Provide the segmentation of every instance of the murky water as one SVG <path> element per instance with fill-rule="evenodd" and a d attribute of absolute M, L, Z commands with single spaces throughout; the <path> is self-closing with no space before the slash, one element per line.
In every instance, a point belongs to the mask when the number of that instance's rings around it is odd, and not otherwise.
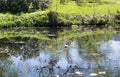
<path fill-rule="evenodd" d="M 52 40 L 42 40 L 26 38 L 22 38 L 18 40 L 18 38 L 14 39 L 14 42 L 9 41 L 7 40 L 1 41 L 0 46 L 0 77 L 120 77 L 120 35 L 118 34 L 114 35 L 111 35 L 109 38 L 103 36 L 108 36 L 106 35 L 101 35 L 95 39 L 94 36 L 85 38 L 81 37 L 75 37 L 58 40 L 57 37 L 53 38 L 49 38 Z M 101 39 L 97 39 L 101 37 Z"/>

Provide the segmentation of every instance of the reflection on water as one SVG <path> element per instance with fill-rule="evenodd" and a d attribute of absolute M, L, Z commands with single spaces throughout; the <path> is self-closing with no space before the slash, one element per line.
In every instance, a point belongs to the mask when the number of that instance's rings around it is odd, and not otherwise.
<path fill-rule="evenodd" d="M 120 57 L 119 53 L 120 55 L 120 41 L 111 40 L 107 42 L 101 44 L 101 48 L 100 49 L 101 53 L 106 54 L 107 60 L 106 60 L 109 65 L 110 66 L 112 66 L 110 68 L 114 70 L 115 68 L 119 68 L 120 66 L 120 62 L 119 61 Z"/>
<path fill-rule="evenodd" d="M 65 40 L 59 40 L 55 39 L 47 40 L 28 39 L 23 39 L 19 40 L 15 39 L 17 42 L 18 43 L 2 42 L 1 41 L 0 50 L 0 77 L 120 77 L 119 70 L 120 72 L 120 60 L 119 62 L 120 54 L 120 42 L 119 35 L 117 35 L 110 38 L 112 39 L 109 40 L 105 40 L 102 38 L 103 40 L 97 40 L 94 35 L 94 39 L 91 35 L 91 37 L 83 38 L 82 37 L 63 39 Z M 98 38 L 102 36 L 97 37 Z M 21 42 L 22 40 L 22 44 Z"/>

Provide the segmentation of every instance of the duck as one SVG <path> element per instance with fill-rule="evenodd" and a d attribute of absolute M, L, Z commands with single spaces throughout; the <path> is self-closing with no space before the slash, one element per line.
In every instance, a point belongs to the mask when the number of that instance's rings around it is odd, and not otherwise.
<path fill-rule="evenodd" d="M 68 48 L 68 45 L 66 43 L 64 47 L 67 48 Z"/>

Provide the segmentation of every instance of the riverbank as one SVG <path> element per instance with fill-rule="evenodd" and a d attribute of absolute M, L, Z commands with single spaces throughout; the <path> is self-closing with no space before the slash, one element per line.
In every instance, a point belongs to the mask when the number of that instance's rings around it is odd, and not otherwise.
<path fill-rule="evenodd" d="M 30 13 L 22 13 L 16 14 L 4 13 L 0 13 L 0 26 L 1 28 L 14 27 L 59 27 L 64 26 L 78 25 L 95 26 L 104 26 L 113 25 L 115 24 L 115 20 L 114 22 L 116 16 L 120 10 L 120 5 L 118 3 L 106 4 L 91 3 L 78 5 L 73 2 L 70 2 L 66 4 L 59 4 L 55 7 L 52 6 L 52 7 L 44 11 L 38 11 Z M 119 20 L 118 21 L 119 23 Z"/>

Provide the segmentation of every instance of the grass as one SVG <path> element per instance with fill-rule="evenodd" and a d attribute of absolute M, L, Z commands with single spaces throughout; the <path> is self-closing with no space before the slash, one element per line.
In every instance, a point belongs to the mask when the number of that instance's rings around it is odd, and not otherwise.
<path fill-rule="evenodd" d="M 85 5 L 81 4 L 83 5 L 78 5 L 74 2 L 70 2 L 72 3 L 68 3 L 64 5 L 60 4 L 61 5 L 58 5 L 57 9 L 58 7 L 57 12 L 67 14 L 75 14 L 86 15 L 90 16 L 96 14 L 94 15 L 99 15 L 112 14 L 116 14 L 119 9 L 120 11 L 120 4 L 83 4 Z M 55 11 L 55 8 L 54 9 Z"/>
<path fill-rule="evenodd" d="M 109 2 L 116 3 L 120 3 L 120 0 L 101 0 L 104 2 Z"/>
<path fill-rule="evenodd" d="M 52 3 L 50 8 L 44 11 L 39 11 L 39 10 L 35 12 L 29 13 L 22 13 L 14 15 L 15 14 L 5 13 L 6 14 L 0 13 L 0 26 L 1 28 L 6 27 L 24 27 L 24 26 L 28 27 L 36 25 L 43 26 L 44 26 L 48 25 L 49 21 L 47 14 L 50 12 L 48 11 L 54 11 L 58 13 L 58 23 L 62 23 L 63 25 L 76 24 L 81 24 L 81 18 L 84 17 L 91 17 L 95 16 L 100 19 L 97 20 L 104 20 L 100 18 L 104 17 L 105 15 L 112 16 L 113 16 L 117 14 L 117 11 L 120 11 L 120 5 L 119 3 L 120 1 L 114 0 L 102 0 L 105 2 L 116 2 L 118 3 L 106 4 L 90 3 L 82 4 L 78 5 L 73 1 L 71 1 L 65 4 L 60 4 L 59 1 L 60 0 L 56 1 L 58 0 L 53 0 L 53 3 Z M 106 16 L 105 20 L 107 18 Z"/>
<path fill-rule="evenodd" d="M 46 14 L 47 16 L 47 11 L 35 11 L 37 12 L 29 13 L 22 13 L 18 15 L 10 14 L 11 13 L 2 14 L 1 12 L 0 17 L 0 25 L 1 29 L 3 27 L 25 27 L 23 26 L 29 27 L 34 25 L 38 23 L 41 23 L 41 25 L 47 23 L 48 21 L 47 17 Z"/>
<path fill-rule="evenodd" d="M 116 14 L 118 10 L 119 12 L 120 10 L 120 3 L 119 5 L 120 0 L 102 0 L 102 2 L 110 2 L 108 3 L 101 3 L 103 4 L 95 3 L 85 3 L 78 5 L 78 3 L 77 5 L 75 1 L 71 1 L 65 4 L 60 4 L 59 1 L 53 0 L 53 3 L 50 9 L 51 10 L 56 11 L 60 13 L 68 14 L 73 15 L 71 14 L 84 15 L 82 16 L 86 15 L 90 16 L 95 14 L 96 15 L 101 15 L 112 14 Z M 111 3 L 111 2 L 115 2 L 116 3 Z"/>

